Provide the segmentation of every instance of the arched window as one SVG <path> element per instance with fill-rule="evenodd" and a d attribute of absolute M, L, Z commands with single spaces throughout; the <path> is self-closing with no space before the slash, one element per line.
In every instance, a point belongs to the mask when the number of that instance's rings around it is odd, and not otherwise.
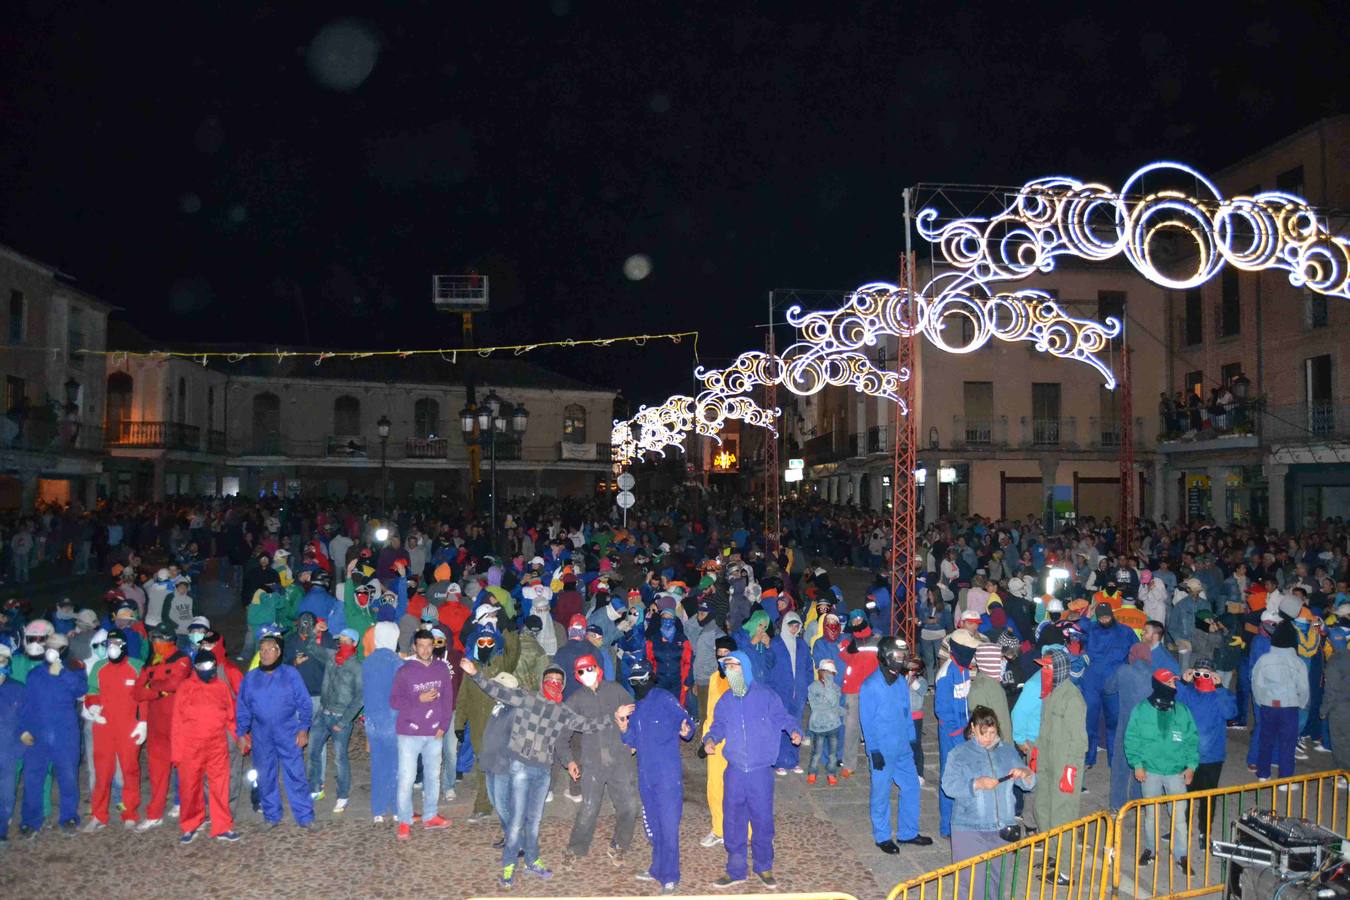
<path fill-rule="evenodd" d="M 571 443 L 586 443 L 586 411 L 583 406 L 576 404 L 565 406 L 563 422 L 563 441 Z"/>
<path fill-rule="evenodd" d="M 185 377 L 179 377 L 177 387 L 177 410 L 176 421 L 180 423 L 187 423 L 187 387 Z"/>
<path fill-rule="evenodd" d="M 416 401 L 414 408 L 414 436 L 420 438 L 434 438 L 440 436 L 439 405 L 435 399 L 429 398 L 423 398 Z"/>
<path fill-rule="evenodd" d="M 129 374 L 122 372 L 114 372 L 108 376 L 105 424 L 109 442 L 118 442 L 132 418 L 133 380 Z"/>
<path fill-rule="evenodd" d="M 263 393 L 254 396 L 252 403 L 252 426 L 253 448 L 255 453 L 276 455 L 280 452 L 280 401 L 277 395 L 270 393 Z"/>
<path fill-rule="evenodd" d="M 361 432 L 361 413 L 360 402 L 357 398 L 349 396 L 341 396 L 334 402 L 333 434 L 341 436 L 359 436 Z"/>
<path fill-rule="evenodd" d="M 207 404 L 206 425 L 208 429 L 214 428 L 215 422 L 215 417 L 214 413 L 215 405 L 214 387 L 208 387 L 207 396 Z"/>

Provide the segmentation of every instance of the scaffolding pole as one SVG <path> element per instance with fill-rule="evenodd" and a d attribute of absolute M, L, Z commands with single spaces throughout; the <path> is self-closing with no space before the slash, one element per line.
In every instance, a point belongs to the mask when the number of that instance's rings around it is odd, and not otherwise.
<path fill-rule="evenodd" d="M 911 653 L 916 651 L 917 604 L 915 595 L 916 511 L 917 498 L 914 477 L 916 458 L 917 373 L 914 329 L 917 313 L 914 261 L 912 246 L 912 189 L 905 189 L 904 196 L 905 252 L 902 258 L 897 286 L 901 293 L 901 321 L 903 325 L 897 338 L 896 371 L 901 376 L 899 394 L 905 406 L 895 409 L 893 439 L 891 588 L 892 598 L 892 632 L 906 640 Z"/>

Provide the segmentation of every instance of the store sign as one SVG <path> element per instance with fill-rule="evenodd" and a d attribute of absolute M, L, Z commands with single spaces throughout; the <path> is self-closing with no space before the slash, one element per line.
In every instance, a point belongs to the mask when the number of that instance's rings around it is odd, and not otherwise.
<path fill-rule="evenodd" d="M 789 483 L 802 481 L 804 473 L 803 469 L 797 468 L 790 468 L 785 470 L 784 475 L 784 480 Z"/>
<path fill-rule="evenodd" d="M 801 458 L 793 458 L 788 460 L 787 467 L 790 470 L 803 470 L 805 467 L 805 460 Z"/>

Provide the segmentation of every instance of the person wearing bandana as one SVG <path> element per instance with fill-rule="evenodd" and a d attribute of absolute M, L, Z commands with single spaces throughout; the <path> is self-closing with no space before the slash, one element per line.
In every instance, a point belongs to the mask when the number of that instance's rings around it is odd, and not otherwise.
<path fill-rule="evenodd" d="M 404 662 L 396 652 L 399 633 L 397 625 L 391 621 L 374 624 L 374 650 L 363 660 L 362 687 L 365 733 L 369 748 L 371 779 L 371 812 L 375 824 L 382 824 L 395 813 L 398 759 L 396 727 L 397 715 L 389 701 L 395 675 Z"/>
<path fill-rule="evenodd" d="M 637 701 L 633 714 L 615 718 L 624 744 L 636 752 L 638 786 L 644 814 L 643 821 L 652 849 L 652 863 L 649 869 L 637 874 L 637 880 L 659 882 L 662 894 L 673 894 L 680 880 L 679 831 L 683 801 L 683 773 L 679 743 L 693 738 L 694 721 L 670 692 L 656 685 L 650 665 L 644 659 L 635 662 L 629 673 L 629 681 Z"/>
<path fill-rule="evenodd" d="M 873 837 L 877 847 L 887 854 L 898 854 L 900 843 L 927 847 L 933 840 L 919 833 L 920 789 L 911 747 L 914 736 L 914 727 L 910 709 L 909 684 L 904 678 L 906 655 L 901 642 L 887 635 L 878 644 L 878 669 L 863 682 L 859 692 L 859 702 L 861 726 L 871 767 L 870 809 Z M 893 784 L 900 792 L 897 828 L 891 829 L 891 789 Z"/>
<path fill-rule="evenodd" d="M 1200 737 L 1194 720 L 1187 706 L 1176 703 L 1178 678 L 1170 670 L 1159 668 L 1154 671 L 1152 691 L 1146 703 L 1139 704 L 1131 714 L 1127 725 L 1124 745 L 1126 758 L 1142 788 L 1143 798 L 1183 794 L 1191 783 L 1199 760 Z M 1185 834 L 1186 802 L 1172 803 L 1170 827 L 1172 854 L 1182 872 L 1189 874 L 1186 839 L 1177 839 Z M 1158 805 L 1152 805 L 1146 811 L 1143 829 L 1143 848 L 1138 865 L 1149 865 L 1156 855 Z"/>
<path fill-rule="evenodd" d="M 1108 748 L 1108 762 L 1111 762 L 1111 752 L 1119 722 L 1118 696 L 1106 689 L 1117 668 L 1125 662 L 1130 648 L 1138 639 L 1131 628 L 1116 621 L 1114 609 L 1109 603 L 1101 602 L 1095 608 L 1095 617 L 1085 627 L 1086 638 L 1084 651 L 1090 662 L 1080 684 L 1086 707 L 1086 728 L 1088 736 L 1088 749 L 1083 763 L 1089 768 L 1095 765 L 1099 745 Z M 1104 744 L 1102 739 L 1104 725 Z"/>
<path fill-rule="evenodd" d="M 1199 734 L 1199 761 L 1187 791 L 1191 792 L 1217 788 L 1226 754 L 1227 722 L 1235 717 L 1237 709 L 1236 699 L 1232 692 L 1222 686 L 1213 662 L 1209 658 L 1196 659 L 1194 666 L 1183 673 L 1176 698 L 1190 711 Z M 1207 837 L 1212 801 L 1200 801 L 1196 830 L 1204 844 Z"/>
<path fill-rule="evenodd" d="M 267 631 L 258 639 L 259 665 L 243 677 L 236 704 L 236 718 L 241 750 L 246 755 L 252 752 L 257 773 L 262 813 L 267 824 L 272 827 L 279 826 L 283 815 L 279 777 L 284 778 L 286 795 L 293 815 L 301 828 L 317 831 L 309 785 L 306 777 L 303 752 L 308 743 L 313 711 L 305 682 L 295 667 L 283 663 L 284 639 L 276 631 Z"/>
<path fill-rule="evenodd" d="M 179 771 L 181 808 L 180 823 L 180 844 L 192 843 L 205 819 L 204 778 L 209 795 L 211 836 L 225 842 L 236 842 L 241 838 L 233 829 L 230 787 L 230 740 L 236 737 L 235 704 L 233 693 L 226 679 L 220 677 L 220 664 L 212 650 L 200 649 L 193 658 L 194 677 L 187 678 L 178 689 L 174 708 L 171 738 L 172 758 Z"/>
<path fill-rule="evenodd" d="M 746 882 L 748 844 L 753 855 L 753 869 L 763 886 L 773 889 L 778 885 L 772 871 L 774 857 L 773 764 L 777 758 L 780 733 L 787 732 L 797 745 L 802 737 L 800 724 L 789 715 L 774 690 L 755 680 L 751 659 L 739 650 L 722 659 L 722 669 L 730 689 L 714 706 L 711 724 L 703 738 L 705 752 L 711 754 L 720 742 L 726 762 L 723 798 L 724 842 L 727 854 L 726 874 L 712 883 L 719 889 Z"/>
<path fill-rule="evenodd" d="M 587 856 L 594 834 L 598 815 L 603 797 L 607 792 L 617 815 L 607 855 L 612 864 L 619 868 L 631 843 L 640 806 L 636 790 L 636 771 L 632 755 L 624 745 L 617 728 L 608 726 L 598 731 L 582 734 L 580 745 L 580 760 L 572 758 L 567 765 L 569 775 L 581 788 L 581 801 L 570 835 L 567 851 L 568 861 Z M 575 713 L 588 719 L 611 721 L 615 711 L 631 702 L 632 696 L 618 684 L 605 679 L 601 665 L 594 655 L 587 654 L 578 658 L 574 664 L 575 676 L 582 688 L 566 696 L 565 704 Z"/>
<path fill-rule="evenodd" d="M 122 818 L 126 827 L 134 827 L 139 817 L 140 803 L 140 745 L 147 738 L 146 702 L 137 698 L 136 685 L 142 665 L 126 654 L 126 640 L 121 630 L 109 631 L 103 646 L 104 654 L 89 670 L 87 692 L 81 714 L 91 725 L 95 782 L 91 798 L 91 818 L 84 830 L 97 831 L 107 826 L 114 775 L 119 767 L 123 777 Z"/>
<path fill-rule="evenodd" d="M 316 800 L 324 796 L 324 777 L 325 749 L 330 740 L 333 744 L 337 797 L 333 813 L 343 813 L 348 803 L 351 785 L 351 770 L 348 750 L 351 732 L 364 701 L 362 686 L 362 660 L 357 651 L 360 637 L 354 629 L 346 628 L 339 634 L 337 648 L 316 645 L 313 652 L 323 660 L 323 667 L 319 711 L 314 717 L 313 738 L 308 746 L 310 791 Z"/>
<path fill-rule="evenodd" d="M 465 658 L 470 659 L 488 680 L 501 672 L 512 672 L 518 660 L 520 642 L 513 638 L 509 641 L 495 626 L 493 617 L 487 617 L 469 630 L 465 637 Z M 465 731 L 465 737 L 477 751 L 477 737 L 483 735 L 494 703 L 473 681 L 462 682 L 462 691 L 454 707 L 454 728 Z M 467 824 L 482 824 L 493 819 L 493 809 L 487 786 L 485 773 L 477 765 L 478 781 L 473 810 L 466 820 Z M 496 608 L 484 603 L 479 611 Z"/>
<path fill-rule="evenodd" d="M 189 657 L 178 649 L 175 632 L 161 624 L 151 630 L 151 662 L 140 671 L 137 686 L 137 699 L 146 703 L 147 736 L 144 741 L 148 764 L 151 795 L 145 818 L 137 828 L 143 831 L 162 825 L 168 798 L 172 764 L 171 738 L 175 692 L 187 678 L 191 677 L 192 663 Z"/>
<path fill-rule="evenodd" d="M 1070 675 L 1071 663 L 1070 654 L 1063 647 L 1051 646 L 1039 660 L 1042 667 L 1038 681 L 1029 681 L 1023 691 L 1039 689 L 1041 700 L 1040 720 L 1034 747 L 1031 751 L 1032 766 L 1038 776 L 1033 805 L 1037 827 L 1044 832 L 1068 823 L 1079 817 L 1081 798 L 1081 769 L 1088 742 L 1085 727 L 1086 705 L 1082 695 Z M 1067 873 L 1057 872 L 1058 862 L 1065 862 L 1068 854 L 1060 854 L 1060 860 L 1047 860 L 1042 867 L 1042 878 L 1064 885 L 1070 884 Z"/>

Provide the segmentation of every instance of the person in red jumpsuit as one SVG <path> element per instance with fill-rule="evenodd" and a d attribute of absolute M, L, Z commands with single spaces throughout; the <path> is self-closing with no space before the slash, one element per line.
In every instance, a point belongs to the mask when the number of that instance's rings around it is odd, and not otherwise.
<path fill-rule="evenodd" d="M 171 757 L 179 772 L 181 805 L 180 826 L 180 844 L 188 844 L 194 840 L 205 818 L 203 776 L 209 789 L 211 837 L 228 842 L 238 841 L 240 837 L 233 829 L 233 818 L 230 805 L 230 762 L 229 741 L 237 738 L 235 716 L 235 698 L 227 679 L 218 677 L 220 664 L 211 649 L 199 649 L 193 660 L 194 676 L 184 680 L 175 694 L 171 735 Z"/>
<path fill-rule="evenodd" d="M 96 831 L 108 826 L 110 793 L 116 769 L 120 766 L 123 782 L 122 803 L 124 807 L 122 819 L 126 828 L 134 827 L 139 816 L 140 804 L 140 746 L 147 738 L 146 703 L 137 698 L 137 684 L 142 665 L 128 654 L 126 636 L 118 629 L 111 629 L 106 638 L 106 657 L 95 663 L 89 671 L 83 714 L 92 724 L 94 784 L 91 800 L 91 820 L 84 830 Z"/>
<path fill-rule="evenodd" d="M 151 662 L 141 672 L 137 685 L 137 699 L 147 703 L 148 734 L 145 743 L 147 753 L 151 796 L 145 819 L 138 827 L 137 831 L 145 831 L 162 825 L 169 789 L 172 764 L 171 736 L 175 693 L 192 672 L 192 663 L 188 656 L 179 650 L 173 630 L 158 625 L 151 635 Z"/>

